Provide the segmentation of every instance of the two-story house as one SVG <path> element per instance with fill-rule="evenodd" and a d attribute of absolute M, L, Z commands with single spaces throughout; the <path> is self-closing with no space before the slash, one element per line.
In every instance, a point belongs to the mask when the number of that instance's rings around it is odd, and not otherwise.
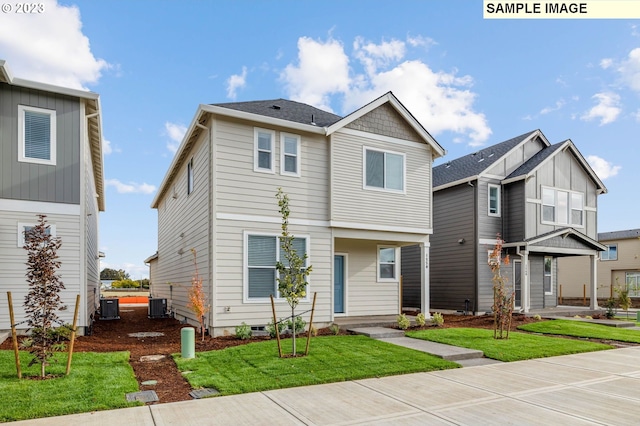
<path fill-rule="evenodd" d="M 598 298 L 602 300 L 611 297 L 617 297 L 616 289 L 628 288 L 629 292 L 629 297 L 640 298 L 640 229 L 626 230 L 598 233 L 598 241 L 606 246 L 606 250 L 600 253 L 600 258 L 598 263 L 597 276 Z M 558 273 L 559 283 L 562 287 L 562 296 L 570 298 L 584 298 L 588 295 L 585 290 L 585 284 L 588 280 L 588 263 L 586 259 L 580 257 L 561 259 Z"/>
<path fill-rule="evenodd" d="M 557 259 L 566 256 L 589 256 L 589 290 L 595 295 L 598 252 L 607 248 L 597 242 L 597 196 L 606 192 L 606 188 L 570 140 L 551 145 L 541 131 L 536 130 L 437 166 L 433 169 L 434 189 L 434 234 L 431 239 L 430 288 L 431 308 L 438 310 L 471 311 L 477 313 L 491 312 L 493 301 L 493 276 L 489 266 L 489 254 L 495 246 L 498 233 L 504 241 L 504 255 L 510 255 L 510 265 L 502 265 L 501 270 L 515 294 L 515 309 L 525 311 L 558 306 Z M 405 286 L 409 294 L 415 286 L 410 267 L 406 268 Z M 410 259 L 415 248 L 406 248 L 405 258 Z M 412 305 L 412 300 L 405 300 L 405 305 Z M 593 310 L 597 307 L 594 297 Z"/>
<path fill-rule="evenodd" d="M 429 250 L 429 237 L 432 231 L 431 178 L 433 160 L 445 153 L 440 146 L 390 91 L 344 118 L 308 105 L 283 99 L 261 101 L 200 105 L 152 204 L 158 212 L 158 252 L 146 260 L 151 266 L 152 296 L 168 299 L 176 318 L 195 321 L 188 307 L 187 294 L 194 271 L 192 248 L 196 249 L 198 272 L 203 281 L 211 311 L 205 320 L 212 335 L 221 335 L 243 322 L 255 327 L 263 326 L 272 319 L 270 295 L 274 295 L 280 317 L 288 316 L 288 305 L 277 293 L 275 262 L 281 258 L 280 247 L 281 219 L 275 194 L 280 186 L 290 197 L 290 227 L 298 254 L 308 254 L 307 263 L 313 266 L 306 299 L 300 304 L 299 311 L 310 310 L 313 294 L 317 293 L 314 322 L 329 324 L 336 316 L 354 316 L 398 314 L 400 307 L 400 247 L 409 244 L 419 244 L 424 266 Z M 428 275 L 424 267 L 420 286 L 428 289 Z M 427 298 L 421 302 L 428 309 Z"/>
<path fill-rule="evenodd" d="M 76 295 L 82 296 L 79 317 L 80 334 L 90 327 L 99 301 L 98 215 L 105 207 L 102 148 L 101 111 L 99 96 L 95 93 L 50 85 L 14 77 L 4 61 L 0 60 L 0 295 L 0 330 L 10 329 L 6 292 L 11 291 L 18 329 L 26 329 L 23 302 L 29 288 L 25 276 L 27 255 L 24 249 L 24 230 L 37 222 L 39 214 L 45 214 L 52 234 L 62 239 L 62 245 L 58 253 L 61 264 L 59 271 L 66 288 L 62 293 L 63 302 L 68 309 L 60 313 L 61 320 L 70 324 L 73 318 Z"/>

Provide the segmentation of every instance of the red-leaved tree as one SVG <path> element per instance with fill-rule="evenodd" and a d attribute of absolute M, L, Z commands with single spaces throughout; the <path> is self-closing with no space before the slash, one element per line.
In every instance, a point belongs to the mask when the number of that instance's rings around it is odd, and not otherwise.
<path fill-rule="evenodd" d="M 494 339 L 508 339 L 514 305 L 514 298 L 515 294 L 512 289 L 506 287 L 507 278 L 502 275 L 501 270 L 501 264 L 509 265 L 509 256 L 502 257 L 502 249 L 504 242 L 500 234 L 497 234 L 496 243 L 489 257 L 488 263 L 493 274 L 493 304 L 492 308 L 494 317 Z"/>
<path fill-rule="evenodd" d="M 195 272 L 191 281 L 191 286 L 188 292 L 188 299 L 189 301 L 187 306 L 196 316 L 200 324 L 201 335 L 202 341 L 204 341 L 205 333 L 205 316 L 209 311 L 210 307 L 207 303 L 207 299 L 203 288 L 202 279 L 199 275 L 197 263 L 197 256 L 196 249 L 192 247 L 191 251 L 193 255 L 193 260 L 195 268 Z"/>

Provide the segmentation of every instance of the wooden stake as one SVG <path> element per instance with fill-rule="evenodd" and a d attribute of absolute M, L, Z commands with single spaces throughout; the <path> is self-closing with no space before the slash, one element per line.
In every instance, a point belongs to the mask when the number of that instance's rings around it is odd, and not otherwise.
<path fill-rule="evenodd" d="M 583 305 L 587 306 L 586 305 L 586 284 L 583 284 Z"/>
<path fill-rule="evenodd" d="M 311 336 L 312 332 L 313 322 L 317 292 L 314 292 L 314 296 L 312 306 L 310 321 L 309 326 L 308 336 L 306 344 L 305 352 L 305 356 L 307 356 L 308 355 Z"/>
<path fill-rule="evenodd" d="M 17 370 L 18 378 L 21 379 L 22 377 L 20 361 L 18 343 L 17 338 L 17 334 L 15 326 L 14 313 L 12 301 L 12 296 L 11 292 L 7 292 L 8 301 L 10 318 L 11 327 L 12 335 L 12 341 L 14 350 L 15 360 Z"/>
<path fill-rule="evenodd" d="M 282 351 L 280 339 L 280 334 L 279 325 L 277 322 L 275 307 L 273 295 L 270 295 L 271 305 L 272 305 L 273 319 L 273 323 L 275 328 L 278 350 L 279 357 L 282 358 Z"/>
<path fill-rule="evenodd" d="M 76 302 L 74 316 L 72 326 L 72 330 L 69 347 L 67 364 L 66 369 L 66 375 L 68 376 L 70 373 L 71 364 L 73 353 L 74 344 L 77 330 L 77 327 L 76 327 L 79 309 L 80 301 L 80 295 L 78 294 L 76 298 Z"/>

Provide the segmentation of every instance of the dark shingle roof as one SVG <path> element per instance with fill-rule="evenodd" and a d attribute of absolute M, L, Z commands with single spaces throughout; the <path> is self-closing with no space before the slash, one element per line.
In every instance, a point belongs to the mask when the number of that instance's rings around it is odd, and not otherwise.
<path fill-rule="evenodd" d="M 476 152 L 447 162 L 438 166 L 433 168 L 433 184 L 434 188 L 442 185 L 478 175 L 516 146 L 536 131 L 532 131 L 497 144 L 488 147 Z"/>
<path fill-rule="evenodd" d="M 244 112 L 305 124 L 314 124 L 319 127 L 326 127 L 331 125 L 343 118 L 327 111 L 324 111 L 309 105 L 284 99 L 276 99 L 270 100 L 211 104 L 214 106 L 232 109 Z"/>
<path fill-rule="evenodd" d="M 561 142 L 544 148 L 520 166 L 509 175 L 505 178 L 509 179 L 528 174 L 529 173 L 551 156 L 554 152 L 565 144 L 565 142 Z"/>
<path fill-rule="evenodd" d="M 610 232 L 598 233 L 598 241 L 606 241 L 626 239 L 636 238 L 640 238 L 640 229 L 631 229 L 633 230 L 614 231 Z"/>

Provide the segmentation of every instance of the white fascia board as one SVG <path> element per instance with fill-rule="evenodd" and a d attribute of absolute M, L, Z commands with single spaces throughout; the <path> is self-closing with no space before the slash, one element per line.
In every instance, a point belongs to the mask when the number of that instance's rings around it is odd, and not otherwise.
<path fill-rule="evenodd" d="M 608 191 L 604 184 L 600 179 L 592 168 L 576 147 L 574 143 L 569 139 L 566 142 L 568 146 L 562 148 L 563 151 L 570 148 L 573 153 L 575 157 L 591 177 L 599 188 L 598 190 L 599 194 L 607 193 Z"/>
<path fill-rule="evenodd" d="M 1 81 L 9 83 L 13 80 L 12 74 L 10 70 L 7 65 L 5 60 L 0 60 L 0 81 Z"/>
<path fill-rule="evenodd" d="M 260 115 L 218 106 L 206 104 L 201 104 L 200 108 L 202 111 L 218 115 L 236 118 L 264 124 L 271 126 L 277 126 L 295 130 L 324 135 L 326 135 L 326 128 L 315 126 L 310 124 L 306 124 Z"/>
<path fill-rule="evenodd" d="M 523 175 L 517 176 L 513 178 L 502 180 L 501 183 L 502 184 L 504 185 L 522 180 L 525 180 L 529 175 L 528 173 L 527 175 Z"/>
<path fill-rule="evenodd" d="M 98 99 L 99 95 L 94 92 L 64 87 L 18 78 L 13 78 L 10 82 L 10 84 L 17 86 L 51 92 L 87 99 Z"/>
<path fill-rule="evenodd" d="M 445 189 L 476 180 L 479 178 L 479 175 L 474 175 L 476 176 L 471 176 L 466 178 L 455 181 L 432 188 L 434 192 Z"/>

